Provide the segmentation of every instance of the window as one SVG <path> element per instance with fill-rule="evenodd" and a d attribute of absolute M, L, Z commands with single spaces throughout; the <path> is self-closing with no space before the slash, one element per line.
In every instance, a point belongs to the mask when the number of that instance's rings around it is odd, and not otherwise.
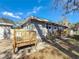
<path fill-rule="evenodd" d="M 34 24 L 31 24 L 27 25 L 27 30 L 33 30 L 34 28 Z"/>
<path fill-rule="evenodd" d="M 46 23 L 46 27 L 48 30 L 48 25 Z"/>
<path fill-rule="evenodd" d="M 48 29 L 51 29 L 51 27 L 50 25 Z"/>

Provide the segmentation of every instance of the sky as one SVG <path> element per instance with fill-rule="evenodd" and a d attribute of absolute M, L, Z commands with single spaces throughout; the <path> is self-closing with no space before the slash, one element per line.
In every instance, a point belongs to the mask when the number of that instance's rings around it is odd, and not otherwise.
<path fill-rule="evenodd" d="M 62 15 L 63 11 L 60 6 L 59 8 L 58 6 L 58 10 L 54 10 L 52 7 L 52 0 L 0 0 L 0 17 L 8 18 L 11 19 L 16 22 L 17 21 L 23 20 L 24 19 L 30 16 L 36 16 L 36 17 L 48 19 L 49 21 L 56 22 L 60 21 L 62 19 Z M 66 16 L 69 22 L 74 23 L 79 22 L 79 13 L 71 13 L 67 15 Z"/>

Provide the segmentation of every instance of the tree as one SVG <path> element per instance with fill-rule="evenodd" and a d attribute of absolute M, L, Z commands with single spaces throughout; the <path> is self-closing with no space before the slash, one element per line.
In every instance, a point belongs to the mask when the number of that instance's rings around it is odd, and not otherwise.
<path fill-rule="evenodd" d="M 62 17 L 61 21 L 58 22 L 58 24 L 66 26 L 69 26 L 70 24 L 70 23 L 66 17 Z"/>
<path fill-rule="evenodd" d="M 78 22 L 76 23 L 75 24 L 75 25 L 79 25 L 79 22 Z"/>
<path fill-rule="evenodd" d="M 52 0 L 54 5 L 53 5 L 57 10 L 58 6 L 62 6 L 63 10 L 64 8 L 65 14 L 75 11 L 79 11 L 79 0 Z"/>

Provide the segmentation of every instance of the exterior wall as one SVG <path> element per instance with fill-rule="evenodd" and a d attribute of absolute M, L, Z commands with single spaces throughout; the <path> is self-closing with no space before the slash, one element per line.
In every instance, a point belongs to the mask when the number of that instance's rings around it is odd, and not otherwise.
<path fill-rule="evenodd" d="M 10 38 L 10 31 L 11 27 L 9 26 L 0 26 L 0 40 L 5 39 L 5 38 L 8 39 Z M 6 35 L 5 33 L 6 31 Z M 9 32 L 8 33 L 8 31 L 9 31 Z"/>
<path fill-rule="evenodd" d="M 43 23 L 37 22 L 32 22 L 34 21 L 30 22 L 27 22 L 29 23 L 25 24 L 23 28 L 27 30 L 32 30 L 36 31 L 37 37 L 38 40 L 41 41 L 45 38 L 47 38 L 45 37 L 49 34 L 47 33 L 53 33 L 51 34 L 57 35 L 57 31 L 59 30 L 63 30 L 65 28 L 63 27 L 50 24 Z"/>
<path fill-rule="evenodd" d="M 42 38 L 45 38 L 47 34 L 48 31 L 47 30 L 46 26 L 45 26 L 45 24 L 41 24 L 36 22 L 32 22 L 30 23 L 29 21 L 28 24 L 25 24 L 27 26 L 23 27 L 24 29 L 26 29 L 26 30 L 33 30 L 36 31 L 36 34 L 37 34 L 37 38 L 39 41 L 42 41 Z M 29 24 L 29 25 L 28 25 Z M 31 28 L 30 28 L 31 27 Z"/>
<path fill-rule="evenodd" d="M 43 40 L 43 38 L 45 38 L 47 34 L 48 31 L 45 25 L 46 24 L 34 23 L 36 34 L 37 32 L 37 38 L 41 40 Z"/>
<path fill-rule="evenodd" d="M 0 26 L 0 40 L 3 39 L 4 39 L 4 27 L 2 26 Z"/>

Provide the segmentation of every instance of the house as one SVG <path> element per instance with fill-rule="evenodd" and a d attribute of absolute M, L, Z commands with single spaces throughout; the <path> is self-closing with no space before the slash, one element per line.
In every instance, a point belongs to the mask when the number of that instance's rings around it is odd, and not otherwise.
<path fill-rule="evenodd" d="M 44 19 L 43 21 L 42 19 L 35 17 L 31 16 L 30 18 L 29 16 L 21 26 L 21 28 L 28 30 L 31 30 L 36 31 L 37 37 L 37 39 L 41 40 L 40 41 L 47 36 L 48 33 L 52 33 L 55 29 L 55 31 L 59 29 L 63 29 L 68 27 L 64 26 L 51 22 L 49 22 L 49 21 Z"/>
<path fill-rule="evenodd" d="M 0 18 L 0 40 L 5 39 L 9 39 L 10 37 L 10 29 L 12 28 L 13 24 L 13 22 L 9 20 L 4 18 Z"/>
<path fill-rule="evenodd" d="M 79 25 L 78 23 L 75 27 L 76 30 L 79 30 Z"/>

